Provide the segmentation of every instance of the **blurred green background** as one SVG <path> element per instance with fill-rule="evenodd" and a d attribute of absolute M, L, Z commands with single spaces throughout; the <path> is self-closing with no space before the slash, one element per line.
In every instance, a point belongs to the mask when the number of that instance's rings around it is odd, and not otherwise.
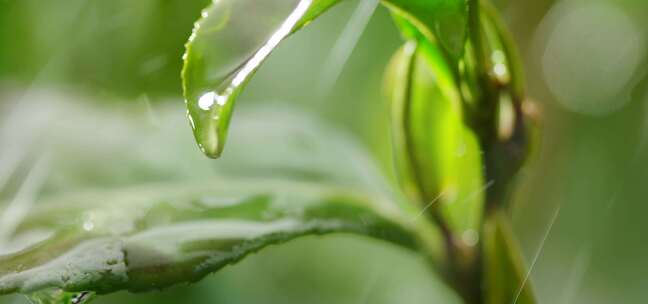
<path fill-rule="evenodd" d="M 641 0 L 618 0 L 506 1 L 495 1 L 514 35 L 525 64 L 529 97 L 541 110 L 542 142 L 530 163 L 521 173 L 515 199 L 514 223 L 541 303 L 645 303 L 648 296 L 648 220 L 648 200 L 648 43 L 648 2 Z M 164 121 L 156 120 L 156 109 L 170 107 L 184 113 L 179 76 L 183 46 L 200 11 L 209 1 L 154 0 L 114 1 L 65 0 L 60 1 L 0 0 L 0 199 L 7 200 L 19 186 L 16 180 L 28 159 L 37 157 L 42 145 L 35 139 L 44 115 L 59 103 L 85 103 L 89 110 L 80 114 L 87 117 L 74 133 L 91 139 L 107 118 L 93 116 L 107 108 L 154 121 L 146 134 L 165 137 Z M 269 249 L 196 284 L 143 295 L 117 294 L 101 298 L 98 303 L 449 303 L 458 302 L 416 255 L 378 242 L 350 236 L 309 237 Z M 382 94 L 382 72 L 401 41 L 386 10 L 380 7 L 371 15 L 371 1 L 357 0 L 344 2 L 281 46 L 264 65 L 241 98 L 240 105 L 286 104 L 321 117 L 336 127 L 352 134 L 373 154 L 386 175 L 392 176 L 387 102 Z M 92 166 L 77 169 L 76 179 L 63 179 L 51 173 L 48 194 L 84 187 L 102 188 L 163 179 L 168 163 L 185 161 L 169 158 L 146 159 L 147 152 L 170 148 L 149 145 L 136 151 L 146 165 L 104 174 L 98 172 L 120 165 L 128 155 L 108 155 Z M 192 146 L 189 124 L 173 136 L 183 136 L 195 167 L 207 167 L 211 163 Z M 56 168 L 73 168 L 79 154 L 66 154 L 52 158 Z M 361 35 L 347 62 L 342 50 L 353 48 L 353 30 Z M 0 297 L 0 303 L 21 303 L 23 297 Z M 31 130 L 16 128 L 16 122 L 35 121 Z M 113 129 L 101 133 L 119 137 L 125 130 Z M 361 15 L 372 16 L 364 29 Z M 187 165 L 184 172 L 192 176 L 194 167 Z"/>

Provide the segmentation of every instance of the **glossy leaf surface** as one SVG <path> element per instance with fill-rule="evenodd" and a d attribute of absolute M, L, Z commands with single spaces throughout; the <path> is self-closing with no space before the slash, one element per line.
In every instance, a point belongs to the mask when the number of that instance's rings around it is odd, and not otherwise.
<path fill-rule="evenodd" d="M 219 157 L 223 150 L 235 101 L 251 77 L 281 41 L 338 2 L 340 0 L 289 0 L 279 1 L 223 0 L 215 2 L 203 12 L 202 17 L 195 25 L 194 30 L 187 44 L 182 75 L 184 92 L 189 117 L 198 145 L 207 156 L 215 158 Z M 462 51 L 465 37 L 466 5 L 462 0 L 387 0 L 383 2 L 413 22 L 429 40 L 438 40 L 453 54 L 457 55 Z"/>
<path fill-rule="evenodd" d="M 203 152 L 209 157 L 219 157 L 223 149 L 235 100 L 249 79 L 276 46 L 303 23 L 312 6 L 322 10 L 329 6 L 322 1 L 302 1 L 298 0 L 284 1 L 246 1 L 226 0 L 216 2 L 202 12 L 202 18 L 196 23 L 185 53 L 185 65 L 182 72 L 184 89 L 188 112 L 197 142 Z"/>
<path fill-rule="evenodd" d="M 455 84 L 439 48 L 421 39 L 418 43 L 410 42 L 396 55 L 387 74 L 390 90 L 389 95 L 392 101 L 392 127 L 394 152 L 401 184 L 411 200 L 419 202 L 420 207 L 429 211 L 440 210 L 452 229 L 459 236 L 466 234 L 475 234 L 479 227 L 483 200 L 483 195 L 479 149 L 473 134 L 463 125 L 461 106 Z"/>
<path fill-rule="evenodd" d="M 137 115 L 136 107 L 130 108 L 90 110 L 79 104 L 70 105 L 49 92 L 50 104 L 25 105 L 27 113 L 37 109 L 51 118 L 48 129 L 35 128 L 47 139 L 36 143 L 41 147 L 47 147 L 52 159 L 51 170 L 40 191 L 45 198 L 38 200 L 10 234 L 8 240 L 0 242 L 0 293 L 25 292 L 37 301 L 73 299 L 83 291 L 100 294 L 120 290 L 149 290 L 185 282 L 193 282 L 268 245 L 284 242 L 302 235 L 341 232 L 362 234 L 393 242 L 408 248 L 423 249 L 434 259 L 441 251 L 438 232 L 390 195 L 387 186 L 362 150 L 349 138 L 300 112 L 289 111 L 274 104 L 272 108 L 241 112 L 241 119 L 232 130 L 239 140 L 229 148 L 235 152 L 213 166 L 205 165 L 206 160 L 193 149 L 180 127 L 184 122 L 179 107 L 155 107 L 156 118 L 166 123 L 159 127 Z M 78 125 L 100 124 L 102 128 L 93 134 L 80 130 Z M 31 124 L 37 119 L 18 123 L 24 137 L 31 133 Z M 257 145 L 265 146 L 264 155 L 259 157 Z M 103 188 L 96 189 L 99 180 Z M 123 115 L 125 109 L 132 115 Z M 180 158 L 184 161 L 168 162 Z"/>
<path fill-rule="evenodd" d="M 351 232 L 370 235 L 414 248 L 417 242 L 402 224 L 408 222 L 393 222 L 379 213 L 394 214 L 394 210 L 382 209 L 377 199 L 345 189 L 290 182 L 256 181 L 225 182 L 216 180 L 197 185 L 161 185 L 121 191 L 88 193 L 64 197 L 41 203 L 42 207 L 33 211 L 17 230 L 18 235 L 33 231 L 52 231 L 50 237 L 21 251 L 7 254 L 0 258 L 0 293 L 26 292 L 55 287 L 70 291 L 92 291 L 103 293 L 124 289 L 135 291 L 155 289 L 183 282 L 195 281 L 268 245 L 284 242 L 301 235 L 337 232 Z"/>

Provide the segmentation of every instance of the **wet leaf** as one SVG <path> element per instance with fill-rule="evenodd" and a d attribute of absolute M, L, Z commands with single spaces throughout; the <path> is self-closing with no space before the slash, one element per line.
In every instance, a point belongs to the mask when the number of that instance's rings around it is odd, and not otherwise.
<path fill-rule="evenodd" d="M 51 108 L 37 104 L 33 105 L 52 120 L 43 140 L 34 143 L 50 152 L 53 172 L 44 183 L 43 195 L 15 229 L 7 242 L 0 242 L 0 294 L 17 292 L 30 293 L 33 300 L 45 302 L 49 299 L 71 299 L 80 292 L 105 293 L 120 290 L 143 291 L 197 280 L 269 245 L 281 243 L 303 235 L 334 233 L 354 233 L 381 239 L 413 249 L 423 249 L 433 261 L 443 255 L 438 231 L 393 197 L 366 155 L 351 139 L 298 112 L 285 110 L 276 105 L 271 108 L 243 112 L 233 131 L 240 140 L 231 147 L 234 153 L 214 166 L 189 147 L 178 126 L 184 123 L 179 106 L 151 108 L 165 125 L 155 129 L 133 109 L 121 104 L 118 111 L 109 107 L 95 109 L 67 103 L 75 97 L 67 96 L 59 101 L 49 92 Z M 78 125 L 99 124 L 103 128 L 92 134 L 78 130 Z M 129 186 L 118 183 L 124 174 L 130 177 Z M 26 121 L 17 127 L 29 134 Z M 264 154 L 259 156 L 257 145 L 264 146 Z M 99 177 L 103 186 L 92 178 L 88 174 Z M 260 126 L 268 130 L 262 134 L 257 131 Z M 102 132 L 119 135 L 113 139 Z M 118 114 L 126 110 L 131 116 Z"/>
<path fill-rule="evenodd" d="M 484 193 L 481 175 L 481 161 L 478 145 L 474 136 L 463 123 L 461 105 L 455 82 L 439 48 L 425 40 L 408 42 L 394 58 L 387 73 L 388 85 L 391 89 L 388 94 L 392 102 L 392 132 L 395 158 L 402 187 L 411 200 L 419 203 L 419 207 L 430 212 L 440 211 L 452 230 L 459 236 L 474 236 L 479 229 Z M 469 238 L 467 242 L 474 246 L 475 239 Z"/>
<path fill-rule="evenodd" d="M 363 234 L 390 241 L 413 249 L 418 248 L 415 225 L 393 206 L 377 198 L 349 189 L 307 183 L 260 180 L 222 181 L 216 180 L 186 185 L 171 184 L 154 185 L 116 191 L 83 193 L 56 198 L 41 203 L 18 227 L 16 234 L 22 235 L 35 231 L 50 231 L 51 236 L 23 250 L 0 256 L 0 293 L 30 292 L 48 288 L 60 288 L 66 291 L 89 291 L 104 293 L 125 289 L 133 291 L 141 291 L 160 288 L 184 282 L 193 282 L 266 246 L 287 241 L 302 235 L 347 232 Z"/>
<path fill-rule="evenodd" d="M 202 17 L 195 25 L 194 30 L 186 46 L 185 63 L 182 74 L 184 90 L 188 112 L 197 142 L 203 152 L 209 157 L 219 157 L 223 149 L 235 100 L 245 85 L 261 64 L 281 41 L 308 21 L 337 1 L 303 1 L 299 0 L 275 1 L 225 0 L 216 2 L 202 12 Z"/>
<path fill-rule="evenodd" d="M 310 22 L 340 0 L 294 0 L 278 1 L 224 0 L 215 2 L 203 12 L 202 17 L 195 25 L 194 30 L 187 44 L 182 75 L 184 92 L 189 117 L 196 141 L 201 149 L 207 156 L 215 158 L 220 156 L 226 141 L 230 121 L 236 99 L 256 71 L 281 41 L 297 30 Z M 429 40 L 438 40 L 455 55 L 462 50 L 465 37 L 465 25 L 466 5 L 463 0 L 387 0 L 383 2 L 413 22 Z"/>
<path fill-rule="evenodd" d="M 91 292 L 65 292 L 59 289 L 49 289 L 45 290 L 42 290 L 28 295 L 28 300 L 33 304 L 81 304 L 88 303 L 94 299 L 95 294 Z"/>

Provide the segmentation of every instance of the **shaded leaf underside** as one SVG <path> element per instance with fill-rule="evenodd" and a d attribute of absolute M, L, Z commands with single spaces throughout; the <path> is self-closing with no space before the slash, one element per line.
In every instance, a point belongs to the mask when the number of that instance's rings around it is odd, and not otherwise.
<path fill-rule="evenodd" d="M 89 290 L 104 293 L 123 289 L 138 291 L 160 288 L 179 283 L 195 281 L 268 245 L 283 242 L 305 234 L 321 234 L 335 232 L 350 232 L 368 235 L 416 249 L 417 241 L 408 229 L 408 222 L 390 216 L 400 212 L 374 204 L 379 200 L 338 188 L 293 182 L 254 181 L 228 182 L 218 180 L 198 185 L 161 185 L 111 193 L 96 192 L 64 197 L 43 203 L 43 207 L 31 213 L 18 229 L 17 235 L 38 231 L 49 236 L 45 240 L 32 245 L 25 250 L 0 257 L 0 293 L 29 292 L 54 286 L 70 291 Z"/>
<path fill-rule="evenodd" d="M 58 288 L 68 291 L 86 291 L 105 293 L 121 290 L 142 291 L 197 280 L 266 246 L 287 241 L 303 235 L 343 232 L 370 236 L 410 248 L 425 248 L 432 257 L 437 256 L 442 249 L 437 231 L 417 216 L 416 212 L 392 199 L 387 186 L 366 156 L 350 139 L 301 113 L 276 106 L 241 113 L 241 118 L 232 130 L 238 140 L 230 147 L 233 153 L 218 162 L 209 162 L 192 149 L 181 126 L 185 123 L 178 107 L 155 107 L 156 118 L 166 123 L 156 128 L 133 108 L 128 109 L 131 116 L 120 115 L 127 106 L 121 105 L 119 112 L 107 107 L 99 109 L 69 102 L 76 97 L 62 96 L 47 92 L 51 107 L 33 104 L 44 116 L 16 124 L 27 140 L 34 121 L 42 119 L 50 127 L 33 135 L 46 135 L 37 147 L 50 151 L 50 173 L 42 188 L 43 198 L 36 202 L 27 215 L 11 233 L 8 242 L 0 242 L 0 294 Z M 79 129 L 78 125 L 101 125 L 102 129 L 90 134 Z M 30 102 L 21 105 L 31 110 Z M 265 147 L 261 155 L 257 146 Z"/>

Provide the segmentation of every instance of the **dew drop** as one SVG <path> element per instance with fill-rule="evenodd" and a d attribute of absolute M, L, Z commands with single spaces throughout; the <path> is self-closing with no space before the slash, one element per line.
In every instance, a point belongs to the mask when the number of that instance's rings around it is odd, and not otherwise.
<path fill-rule="evenodd" d="M 219 158 L 223 150 L 235 101 L 243 88 L 259 67 L 284 38 L 300 27 L 304 17 L 313 4 L 312 0 L 275 1 L 262 4 L 267 8 L 261 10 L 257 8 L 259 4 L 255 1 L 224 0 L 216 2 L 202 14 L 203 19 L 197 22 L 187 45 L 187 50 L 183 57 L 185 64 L 183 71 L 183 77 L 188 115 L 198 147 L 210 158 Z M 265 24 L 258 24 L 257 31 L 242 39 L 236 34 L 242 26 L 249 27 L 249 20 L 264 20 Z M 223 48 L 239 50 L 234 54 L 226 53 Z M 248 16 L 244 18 L 231 18 L 235 15 Z"/>
<path fill-rule="evenodd" d="M 83 229 L 87 231 L 92 231 L 94 228 L 94 223 L 91 221 L 85 221 L 83 225 Z"/>
<path fill-rule="evenodd" d="M 47 290 L 42 290 L 26 295 L 26 296 L 30 303 L 35 304 L 83 304 L 88 303 L 93 300 L 97 295 L 93 292 L 88 291 L 76 292 L 67 292 L 60 289 L 45 289 Z"/>
<path fill-rule="evenodd" d="M 95 217 L 96 217 L 94 213 L 86 213 L 84 216 L 83 222 L 82 225 L 83 230 L 90 232 L 90 231 L 94 230 L 96 225 L 95 222 Z"/>

